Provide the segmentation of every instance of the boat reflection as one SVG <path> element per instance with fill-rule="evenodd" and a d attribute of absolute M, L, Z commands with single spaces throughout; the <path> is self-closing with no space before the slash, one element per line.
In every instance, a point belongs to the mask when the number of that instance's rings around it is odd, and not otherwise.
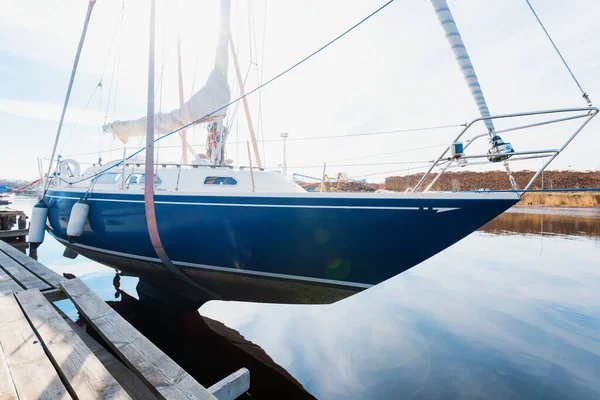
<path fill-rule="evenodd" d="M 116 275 L 113 280 L 116 301 L 106 301 L 117 312 L 204 386 L 208 387 L 228 375 L 243 367 L 248 368 L 251 372 L 251 382 L 250 389 L 244 396 L 254 398 L 271 398 L 275 393 L 278 398 L 293 399 L 314 399 L 300 383 L 285 370 L 274 362 L 259 346 L 247 340 L 238 332 L 213 319 L 201 316 L 196 310 L 186 311 L 157 301 L 150 297 L 140 296 L 143 300 L 139 300 L 120 289 L 120 276 Z M 102 340 L 88 325 L 83 318 L 78 318 L 77 324 L 85 328 L 88 333 L 102 344 Z M 68 278 L 75 278 L 73 274 L 64 274 Z M 107 285 L 109 279 L 103 279 Z"/>

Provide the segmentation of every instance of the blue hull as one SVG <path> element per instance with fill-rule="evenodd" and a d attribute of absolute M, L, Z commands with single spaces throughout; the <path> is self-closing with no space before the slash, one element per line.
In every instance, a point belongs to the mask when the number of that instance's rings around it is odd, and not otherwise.
<path fill-rule="evenodd" d="M 381 198 L 323 197 L 193 196 L 156 194 L 155 198 L 158 227 L 164 247 L 175 265 L 194 275 L 194 271 L 232 274 L 265 279 L 281 279 L 307 283 L 323 284 L 358 290 L 377 284 L 406 270 L 446 248 L 466 236 L 516 203 L 519 198 L 487 199 L 439 198 Z M 149 239 L 142 194 L 110 194 L 94 193 L 89 196 L 90 214 L 83 234 L 72 246 L 79 252 L 128 272 L 128 264 L 150 263 L 156 271 L 158 259 Z M 64 243 L 67 239 L 66 228 L 72 206 L 84 193 L 50 190 L 45 200 L 49 207 L 49 221 L 53 234 Z M 94 257 L 103 254 L 108 258 Z"/>

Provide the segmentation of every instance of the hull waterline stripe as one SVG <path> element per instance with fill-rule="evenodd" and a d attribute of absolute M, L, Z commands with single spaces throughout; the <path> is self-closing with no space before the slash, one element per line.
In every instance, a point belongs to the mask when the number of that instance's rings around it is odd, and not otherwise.
<path fill-rule="evenodd" d="M 234 268 L 223 267 L 177 261 L 173 261 L 174 265 L 181 266 L 223 272 L 234 273 L 244 275 L 253 275 L 271 278 L 276 278 L 299 281 L 346 286 L 364 289 L 372 287 L 374 285 L 351 282 L 318 278 L 312 278 L 294 275 L 281 274 L 255 271 L 251 270 L 241 270 Z M 141 256 L 125 253 L 102 249 L 90 246 L 74 243 L 69 243 L 53 234 L 52 236 L 66 246 L 79 247 L 85 249 L 107 254 L 117 256 L 145 261 L 161 264 L 161 260 L 157 258 Z"/>
<path fill-rule="evenodd" d="M 393 210 L 410 210 L 417 211 L 421 209 L 421 207 L 390 207 L 384 206 L 380 207 L 376 206 L 336 206 L 314 205 L 292 205 L 270 204 L 253 204 L 231 203 L 206 203 L 184 202 L 162 201 L 156 201 L 155 204 L 191 205 L 189 206 L 215 206 L 238 207 L 256 207 L 279 208 L 309 208 L 332 209 L 370 209 Z M 88 198 L 88 201 L 122 202 L 127 203 L 144 203 L 144 200 L 128 200 L 106 199 L 100 199 Z M 434 210 L 438 213 L 457 210 L 461 208 L 455 207 L 433 207 L 432 210 Z M 46 197 L 62 199 L 78 200 L 80 198 L 62 196 L 46 195 Z"/>

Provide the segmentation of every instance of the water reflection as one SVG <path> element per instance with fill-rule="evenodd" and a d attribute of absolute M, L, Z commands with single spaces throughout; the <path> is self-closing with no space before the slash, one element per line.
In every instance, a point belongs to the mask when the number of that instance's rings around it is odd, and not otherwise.
<path fill-rule="evenodd" d="M 119 300 L 106 302 L 114 309 L 204 386 L 208 387 L 244 366 L 251 371 L 251 386 L 250 393 L 252 398 L 268 398 L 275 393 L 281 398 L 290 399 L 301 399 L 312 398 L 294 378 L 276 363 L 259 347 L 248 341 L 236 331 L 215 320 L 201 316 L 197 311 L 182 311 L 157 302 L 142 301 L 130 296 L 126 291 L 121 291 Z M 86 321 L 77 321 L 82 325 Z M 96 340 L 101 339 L 96 335 Z"/>
<path fill-rule="evenodd" d="M 329 306 L 289 306 L 210 302 L 201 308 L 201 314 L 219 319 L 262 347 L 318 398 L 339 399 L 392 398 L 555 398 L 600 399 L 600 296 L 597 292 L 600 282 L 600 247 L 597 240 L 572 235 L 540 237 L 513 230 L 514 235 L 498 235 L 488 226 L 426 262 L 378 286 Z M 491 224 L 504 234 L 519 217 L 511 215 Z M 552 224 L 561 235 L 565 235 L 564 227 Z M 536 232 L 534 227 L 525 233 Z"/>
<path fill-rule="evenodd" d="M 289 383 L 289 391 L 275 397 L 305 396 L 302 386 L 317 398 L 332 399 L 433 398 L 467 398 L 600 399 L 600 210 L 560 210 L 516 208 L 494 220 L 479 231 L 411 270 L 357 295 L 328 306 L 275 305 L 216 301 L 205 304 L 200 310 L 202 315 L 222 322 L 234 331 L 195 313 L 183 313 L 156 304 L 144 305 L 127 296 L 113 305 L 128 319 L 161 347 L 171 350 L 185 343 L 184 351 L 174 358 L 201 379 L 212 371 L 202 362 L 215 354 L 247 366 L 255 359 L 265 364 L 271 359 L 283 369 L 275 368 L 277 382 Z M 62 257 L 63 247 L 50 238 L 38 250 L 40 261 L 60 272 L 72 272 L 81 278 L 106 300 L 114 300 L 113 271 L 81 257 L 71 261 Z M 222 337 L 234 334 L 228 346 L 243 337 L 266 351 L 265 358 L 241 348 L 223 347 Z M 130 294 L 134 295 L 138 279 L 122 277 L 120 287 Z M 251 373 L 260 367 L 252 363 Z M 290 379 L 284 369 L 300 383 Z"/>
<path fill-rule="evenodd" d="M 516 207 L 506 212 L 484 226 L 480 230 L 492 233 L 503 234 L 552 234 L 595 237 L 600 237 L 600 209 L 546 208 L 526 208 Z"/>

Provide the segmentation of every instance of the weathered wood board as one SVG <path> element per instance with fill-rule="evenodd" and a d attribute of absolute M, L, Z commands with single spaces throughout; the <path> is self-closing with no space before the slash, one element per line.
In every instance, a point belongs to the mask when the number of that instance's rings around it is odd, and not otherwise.
<path fill-rule="evenodd" d="M 64 281 L 61 286 L 79 310 L 81 314 L 85 316 L 97 331 L 128 366 L 133 370 L 145 381 L 149 388 L 154 389 L 159 396 L 166 399 L 216 399 L 212 394 L 131 325 L 113 310 L 78 279 Z"/>
<path fill-rule="evenodd" d="M 71 393 L 81 400 L 87 399 L 91 400 L 100 399 L 119 399 L 126 400 L 131 399 L 124 390 L 116 381 L 97 358 L 79 337 L 67 324 L 59 314 L 37 289 L 18 292 L 15 296 L 30 323 L 55 367 L 63 378 Z"/>
<path fill-rule="evenodd" d="M 40 278 L 51 286 L 58 288 L 60 283 L 67 279 L 23 253 L 16 249 L 12 246 L 0 240 L 0 252 L 3 252 L 12 258 L 38 277 Z"/>
<path fill-rule="evenodd" d="M 47 357 L 38 338 L 37 338 L 13 295 L 0 296 L 0 345 L 2 349 L 19 398 L 24 399 L 38 399 L 43 400 L 70 399 L 71 397 L 49 359 Z"/>

